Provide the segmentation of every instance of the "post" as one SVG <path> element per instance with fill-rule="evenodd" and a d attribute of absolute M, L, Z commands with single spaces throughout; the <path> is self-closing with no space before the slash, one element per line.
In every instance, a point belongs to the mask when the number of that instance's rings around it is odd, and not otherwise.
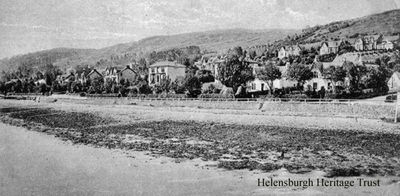
<path fill-rule="evenodd" d="M 396 96 L 395 111 L 395 117 L 394 122 L 397 123 L 398 119 L 398 106 L 400 103 L 399 99 L 400 101 L 400 92 L 398 92 Z"/>

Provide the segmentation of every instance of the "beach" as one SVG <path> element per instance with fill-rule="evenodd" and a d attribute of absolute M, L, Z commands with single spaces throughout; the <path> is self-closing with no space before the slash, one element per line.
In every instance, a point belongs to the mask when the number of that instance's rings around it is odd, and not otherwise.
<path fill-rule="evenodd" d="M 396 136 L 396 125 L 381 121 L 368 127 L 370 119 L 332 118 L 329 122 L 317 123 L 310 119 L 318 119 L 322 117 L 284 116 L 262 115 L 253 110 L 219 111 L 214 114 L 206 109 L 174 107 L 160 107 L 133 105 L 97 105 L 77 103 L 71 103 L 71 101 L 41 102 L 7 100 L 2 102 L 3 114 L 14 114 L 14 118 L 1 118 L 14 126 L 1 124 L 1 160 L 1 195 L 213 195 L 349 195 L 393 195 L 400 190 L 399 178 L 395 173 L 390 175 L 390 167 L 382 170 L 389 172 L 385 175 L 378 173 L 369 175 L 348 173 L 349 177 L 334 176 L 329 178 L 323 168 L 310 168 L 306 170 L 294 167 L 288 167 L 288 163 L 296 163 L 296 156 L 298 161 L 307 160 L 303 157 L 297 157 L 298 153 L 314 157 L 323 156 L 310 151 L 292 151 L 285 154 L 291 159 L 276 159 L 274 163 L 279 167 L 266 169 L 264 165 L 253 166 L 246 163 L 244 167 L 228 161 L 242 161 L 246 152 L 240 149 L 229 156 L 209 153 L 197 154 L 204 151 L 176 151 L 182 145 L 196 150 L 208 149 L 207 142 L 215 145 L 214 141 L 202 141 L 195 133 L 186 132 L 182 135 L 177 135 L 167 126 L 180 126 L 177 115 L 183 120 L 189 120 L 190 126 L 208 126 L 212 122 L 221 130 L 237 130 L 239 133 L 242 128 L 236 128 L 237 123 L 248 122 L 241 126 L 248 126 L 251 134 L 255 124 L 261 126 L 269 125 L 280 126 L 284 130 L 291 127 L 303 128 L 311 126 L 315 129 L 335 125 L 339 128 L 345 123 L 353 129 L 363 127 L 361 134 L 370 133 Z M 263 179 L 268 180 L 272 178 L 278 180 L 286 180 L 313 181 L 315 185 L 298 187 L 288 186 L 264 186 L 258 182 Z M 317 179 L 354 181 L 355 185 L 351 187 L 335 186 L 316 186 Z M 51 122 L 39 116 L 54 110 L 51 118 L 57 118 L 56 114 L 77 116 L 76 124 L 65 119 L 59 122 L 55 120 Z M 384 153 L 390 153 L 378 159 L 396 168 L 398 157 L 396 151 L 390 152 L 390 145 Z M 144 127 L 157 125 L 171 136 L 155 130 L 154 135 L 142 135 L 150 130 L 143 132 L 143 128 L 132 131 L 132 126 Z M 89 134 L 80 135 L 75 131 L 86 130 L 79 122 L 79 118 L 92 119 L 98 124 L 90 124 Z M 360 178 L 380 182 L 379 186 L 361 186 L 357 184 Z M 349 154 L 340 155 L 361 158 L 355 151 L 348 149 Z M 279 140 L 279 136 L 285 136 L 279 134 L 274 137 L 265 135 L 267 141 Z M 358 160 L 360 164 L 366 164 L 365 160 L 376 160 L 364 155 L 364 159 Z M 281 154 L 271 151 L 268 160 Z M 214 139 L 213 135 L 205 135 L 204 139 Z M 324 151 L 326 160 L 330 160 L 329 153 Z M 287 120 L 283 127 L 279 118 Z M 23 108 L 35 114 L 21 112 Z M 241 156 L 242 159 L 232 159 L 234 155 Z M 5 111 L 4 108 L 12 108 L 16 111 Z M 241 120 L 237 117 L 254 120 L 250 121 Z M 36 122 L 44 122 L 47 126 L 40 125 Z M 100 130 L 104 135 L 97 134 L 96 130 Z M 241 137 L 232 137 L 241 142 Z M 32 115 L 26 118 L 21 114 Z M 347 134 L 344 130 L 336 132 Z M 65 126 L 74 128 L 59 128 Z M 304 134 L 309 133 L 306 128 Z M 103 119 L 98 121 L 97 116 Z"/>

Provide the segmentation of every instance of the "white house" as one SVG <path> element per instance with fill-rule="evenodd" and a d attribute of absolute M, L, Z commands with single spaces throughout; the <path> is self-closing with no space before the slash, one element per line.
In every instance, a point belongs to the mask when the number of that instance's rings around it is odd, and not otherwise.
<path fill-rule="evenodd" d="M 280 59 L 291 56 L 299 56 L 301 51 L 301 49 L 298 45 L 295 45 L 291 46 L 287 46 L 281 47 L 279 51 L 278 52 L 278 58 Z"/>
<path fill-rule="evenodd" d="M 322 55 L 334 53 L 334 54 L 338 53 L 340 44 L 343 42 L 339 41 L 330 41 L 328 42 L 323 42 L 321 47 L 320 49 L 320 53 L 318 54 Z"/>
<path fill-rule="evenodd" d="M 287 79 L 286 75 L 286 71 L 289 65 L 287 62 L 286 66 L 278 66 L 279 70 L 280 70 L 282 75 L 281 79 L 278 79 L 274 80 L 272 85 L 273 89 L 279 89 L 291 87 L 296 87 L 297 83 L 298 82 Z M 253 92 L 266 91 L 270 90 L 267 81 L 261 80 L 260 79 L 256 77 L 254 80 L 247 82 L 248 92 Z M 262 69 L 262 67 L 256 67 L 254 64 L 253 69 L 253 73 L 255 76 L 258 69 Z"/>
<path fill-rule="evenodd" d="M 394 72 L 393 75 L 392 75 L 387 83 L 388 87 L 389 87 L 389 92 L 396 92 L 400 91 L 400 72 Z"/>
<path fill-rule="evenodd" d="M 185 77 L 186 66 L 178 63 L 176 62 L 166 61 L 162 61 L 154 64 L 150 65 L 149 70 L 149 85 L 153 85 L 160 84 L 160 82 L 164 79 L 168 78 L 172 81 L 174 81 L 179 77 Z"/>

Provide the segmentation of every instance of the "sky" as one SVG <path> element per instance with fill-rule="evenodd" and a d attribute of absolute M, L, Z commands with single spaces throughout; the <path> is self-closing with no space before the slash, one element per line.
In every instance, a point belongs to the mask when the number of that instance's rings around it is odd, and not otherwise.
<path fill-rule="evenodd" d="M 0 0 L 0 58 L 42 50 L 60 47 L 89 48 L 100 48 L 117 44 L 129 42 L 156 35 L 166 35 L 231 28 L 264 29 L 278 28 L 293 29 L 298 29 L 319 24 L 324 24 L 335 21 L 348 19 L 400 8 L 400 0 Z"/>

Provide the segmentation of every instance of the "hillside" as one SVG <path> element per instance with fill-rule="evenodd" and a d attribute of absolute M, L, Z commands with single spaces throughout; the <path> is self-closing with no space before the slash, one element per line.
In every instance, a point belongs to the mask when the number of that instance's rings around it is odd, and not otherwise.
<path fill-rule="evenodd" d="M 31 65 L 38 69 L 48 63 L 51 63 L 58 66 L 63 70 L 78 65 L 87 65 L 99 67 L 103 67 L 111 65 L 119 65 L 131 62 L 139 59 L 148 57 L 152 51 L 163 51 L 166 53 L 186 50 L 190 46 L 199 46 L 202 52 L 221 52 L 239 45 L 243 47 L 258 45 L 262 45 L 273 42 L 277 45 L 298 44 L 311 44 L 318 45 L 318 42 L 331 39 L 336 40 L 343 38 L 353 40 L 364 35 L 369 35 L 381 33 L 386 37 L 392 39 L 397 39 L 400 32 L 400 10 L 393 10 L 386 12 L 349 20 L 333 22 L 325 25 L 320 25 L 300 30 L 281 30 L 277 29 L 261 30 L 231 29 L 189 33 L 165 36 L 155 36 L 143 39 L 138 41 L 116 45 L 100 49 L 76 49 L 60 48 L 21 55 L 6 59 L 0 60 L 0 71 L 14 69 L 20 65 L 24 64 Z M 274 42 L 278 40 L 282 41 Z"/>
<path fill-rule="evenodd" d="M 397 37 L 400 33 L 400 10 L 394 10 L 358 18 L 342 21 L 333 22 L 325 25 L 320 25 L 305 29 L 303 29 L 303 33 L 299 35 L 295 41 L 303 43 L 308 43 L 317 42 L 330 39 L 337 40 L 342 38 L 349 39 L 353 39 L 365 35 L 382 34 L 388 37 L 396 36 Z"/>
<path fill-rule="evenodd" d="M 202 51 L 214 51 L 219 52 L 237 46 L 243 47 L 260 44 L 265 44 L 272 41 L 284 38 L 287 34 L 299 33 L 295 30 L 257 30 L 235 29 L 221 30 L 190 33 L 166 36 L 156 36 L 129 43 L 120 44 L 100 49 L 74 49 L 60 48 L 16 56 L 9 59 L 4 59 L 0 61 L 0 71 L 14 69 L 19 65 L 24 64 L 32 64 L 32 66 L 39 68 L 47 63 L 52 63 L 58 66 L 62 69 L 84 64 L 103 67 L 108 65 L 131 62 L 136 59 L 143 57 L 153 51 L 159 51 L 177 48 L 182 48 L 190 46 L 199 46 Z"/>

